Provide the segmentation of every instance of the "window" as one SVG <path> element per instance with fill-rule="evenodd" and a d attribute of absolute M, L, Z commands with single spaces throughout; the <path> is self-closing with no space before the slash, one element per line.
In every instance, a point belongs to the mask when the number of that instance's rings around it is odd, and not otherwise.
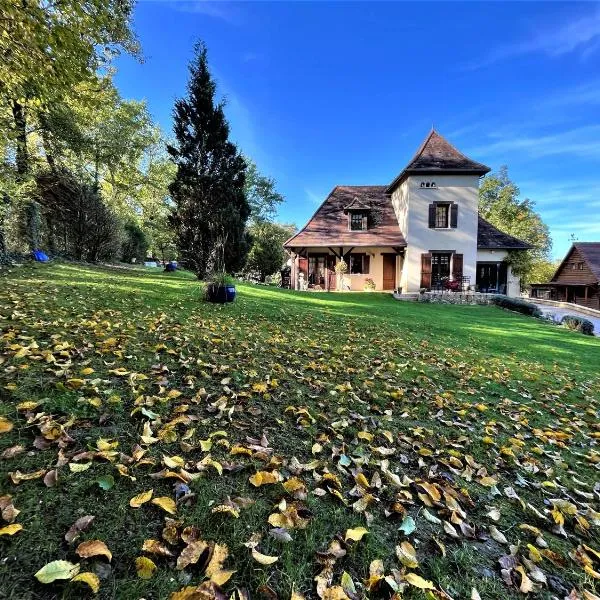
<path fill-rule="evenodd" d="M 449 204 L 436 204 L 435 215 L 435 228 L 448 228 L 449 224 Z"/>
<path fill-rule="evenodd" d="M 370 259 L 369 255 L 365 254 L 351 254 L 349 258 L 349 274 L 368 274 L 370 267 Z"/>
<path fill-rule="evenodd" d="M 432 253 L 431 260 L 432 284 L 437 285 L 441 284 L 442 279 L 446 279 L 450 277 L 450 263 L 451 255 L 448 253 Z"/>
<path fill-rule="evenodd" d="M 367 217 L 365 213 L 359 212 L 350 212 L 350 230 L 355 231 L 367 230 Z"/>
<path fill-rule="evenodd" d="M 420 183 L 420 187 L 423 188 L 436 189 L 437 187 L 435 181 L 421 181 Z"/>
<path fill-rule="evenodd" d="M 578 262 L 577 265 L 577 269 L 580 270 L 584 270 L 584 263 L 582 262 Z"/>

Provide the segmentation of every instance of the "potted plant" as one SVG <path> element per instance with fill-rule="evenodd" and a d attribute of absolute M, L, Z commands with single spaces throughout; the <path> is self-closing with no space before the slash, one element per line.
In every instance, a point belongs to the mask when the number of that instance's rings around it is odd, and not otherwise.
<path fill-rule="evenodd" d="M 375 291 L 376 287 L 376 285 L 373 279 L 371 278 L 367 278 L 364 283 L 364 291 Z"/>
<path fill-rule="evenodd" d="M 234 283 L 234 279 L 225 273 L 216 273 L 211 276 L 206 288 L 206 299 L 211 302 L 222 303 L 233 302 L 236 295 L 236 291 Z"/>

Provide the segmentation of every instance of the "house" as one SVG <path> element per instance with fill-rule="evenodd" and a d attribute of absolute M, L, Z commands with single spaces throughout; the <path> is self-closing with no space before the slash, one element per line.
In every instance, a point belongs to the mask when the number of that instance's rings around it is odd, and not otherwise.
<path fill-rule="evenodd" d="M 549 283 L 532 285 L 531 298 L 542 298 L 573 303 L 600 310 L 600 242 L 575 242 L 572 246 Z"/>
<path fill-rule="evenodd" d="M 478 191 L 480 178 L 491 170 L 486 166 L 468 158 L 432 129 L 409 164 L 388 185 L 368 186 L 336 186 L 304 227 L 283 245 L 292 256 L 291 285 L 296 289 L 303 287 L 331 290 L 336 289 L 335 265 L 343 259 L 349 268 L 344 278 L 344 289 L 363 290 L 368 279 L 377 290 L 394 290 L 401 288 L 403 294 L 417 292 L 422 288 L 433 289 L 453 281 L 479 290 L 518 295 L 520 291 L 519 279 L 504 260 L 509 250 L 528 250 L 530 245 L 498 230 L 478 214 Z"/>

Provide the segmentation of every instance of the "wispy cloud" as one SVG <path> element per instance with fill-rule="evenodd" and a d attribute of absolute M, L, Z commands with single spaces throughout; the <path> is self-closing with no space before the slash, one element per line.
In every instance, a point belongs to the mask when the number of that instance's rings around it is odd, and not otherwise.
<path fill-rule="evenodd" d="M 533 158 L 537 158 L 561 155 L 568 155 L 582 157 L 588 159 L 600 159 L 600 125 L 592 125 L 567 130 L 554 134 L 547 135 L 515 133 L 505 132 L 493 134 L 494 142 L 474 148 L 469 151 L 473 156 L 494 156 L 501 155 L 505 156 L 511 153 L 521 153 Z"/>
<path fill-rule="evenodd" d="M 232 24 L 239 24 L 240 18 L 240 14 L 236 7 L 228 2 L 217 0 L 167 0 L 167 3 L 172 6 L 177 10 L 183 12 L 201 14 L 210 17 L 226 21 Z"/>
<path fill-rule="evenodd" d="M 585 60 L 600 48 L 600 9 L 596 6 L 593 12 L 564 23 L 560 26 L 539 31 L 532 31 L 530 36 L 525 39 L 518 40 L 511 43 L 499 46 L 492 50 L 487 56 L 463 65 L 463 70 L 473 70 L 485 67 L 500 61 L 531 54 L 544 54 L 550 57 L 557 57 L 579 51 L 581 58 Z"/>
<path fill-rule="evenodd" d="M 566 90 L 560 91 L 542 102 L 542 105 L 549 108 L 554 108 L 570 106 L 583 105 L 593 106 L 600 105 L 600 80 L 591 82 Z"/>
<path fill-rule="evenodd" d="M 320 195 L 307 188 L 304 189 L 306 196 L 311 203 L 312 204 L 316 206 L 320 205 L 326 197 L 324 195 Z"/>

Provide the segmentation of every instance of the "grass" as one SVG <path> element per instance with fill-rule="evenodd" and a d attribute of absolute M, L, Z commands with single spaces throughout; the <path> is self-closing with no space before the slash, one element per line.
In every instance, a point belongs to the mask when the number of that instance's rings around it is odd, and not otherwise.
<path fill-rule="evenodd" d="M 1 494 L 10 494 L 23 530 L 0 537 L 0 596 L 13 599 L 81 598 L 92 594 L 84 584 L 64 581 L 40 584 L 33 575 L 49 561 L 68 560 L 100 576 L 99 598 L 163 599 L 186 585 L 198 585 L 206 577 L 203 561 L 179 571 L 174 565 L 183 543 L 170 544 L 173 559 L 142 552 L 143 540 L 161 540 L 166 517 L 197 528 L 203 540 L 229 546 L 224 568 L 237 570 L 222 587 L 227 594 L 242 586 L 252 596 L 287 597 L 294 591 L 308 598 L 317 597 L 316 576 L 326 574 L 329 586 L 339 586 L 344 571 L 351 577 L 359 596 L 388 597 L 392 589 L 368 575 L 372 561 L 382 559 L 386 575 L 397 578 L 404 598 L 426 598 L 424 591 L 407 583 L 406 573 L 412 571 L 433 582 L 438 597 L 469 598 L 475 587 L 483 599 L 512 598 L 527 584 L 516 567 L 503 579 L 497 560 L 511 551 L 490 534 L 494 524 L 514 546 L 515 564 L 533 581 L 529 595 L 536 598 L 564 597 L 573 589 L 596 591 L 600 558 L 579 544 L 600 550 L 598 471 L 600 340 L 491 307 L 401 303 L 383 294 L 304 293 L 240 284 L 236 303 L 224 306 L 201 303 L 196 279 L 189 274 L 58 264 L 26 266 L 4 274 L 0 293 L 1 361 L 0 453 L 22 445 L 23 452 L 2 460 Z M 185 479 L 191 494 L 172 517 L 151 503 L 131 509 L 129 499 L 145 490 L 175 499 L 174 483 Z M 289 530 L 292 542 L 281 542 L 269 534 L 268 517 L 292 505 L 302 510 L 308 526 Z M 248 479 L 257 471 L 278 472 L 283 482 L 297 476 L 308 490 L 293 495 L 279 483 L 254 487 Z M 82 540 L 104 540 L 114 558 L 80 558 L 75 551 Z M 40 478 L 15 484 L 8 473 L 45 473 L 57 468 L 58 484 L 48 488 Z M 70 545 L 63 537 L 75 520 L 84 515 L 95 515 L 94 524 Z M 415 547 L 419 566 L 403 567 L 393 548 L 404 541 Z M 238 496 L 253 501 L 235 517 L 212 509 Z M 246 545 L 255 533 L 261 534 L 258 551 L 279 558 L 272 566 L 258 563 Z M 147 580 L 137 577 L 135 560 L 144 555 L 157 564 L 155 576 Z M 359 542 L 344 543 L 345 530 L 361 525 L 370 531 Z M 408 535 L 398 529 L 407 514 L 415 520 L 416 530 Z M 164 457 L 181 457 L 184 469 L 165 467 Z M 346 554 L 338 557 L 326 551 L 336 538 Z M 425 515 L 454 524 L 456 537 Z M 115 485 L 103 491 L 96 480 L 111 475 Z M 91 463 L 85 472 L 72 472 L 70 464 Z M 327 480 L 328 472 L 339 479 L 339 495 Z M 143 440 L 145 423 L 158 441 Z M 103 454 L 102 440 L 119 444 Z M 539 527 L 541 539 L 521 526 Z M 489 517 L 491 506 L 499 511 L 497 522 Z"/>

